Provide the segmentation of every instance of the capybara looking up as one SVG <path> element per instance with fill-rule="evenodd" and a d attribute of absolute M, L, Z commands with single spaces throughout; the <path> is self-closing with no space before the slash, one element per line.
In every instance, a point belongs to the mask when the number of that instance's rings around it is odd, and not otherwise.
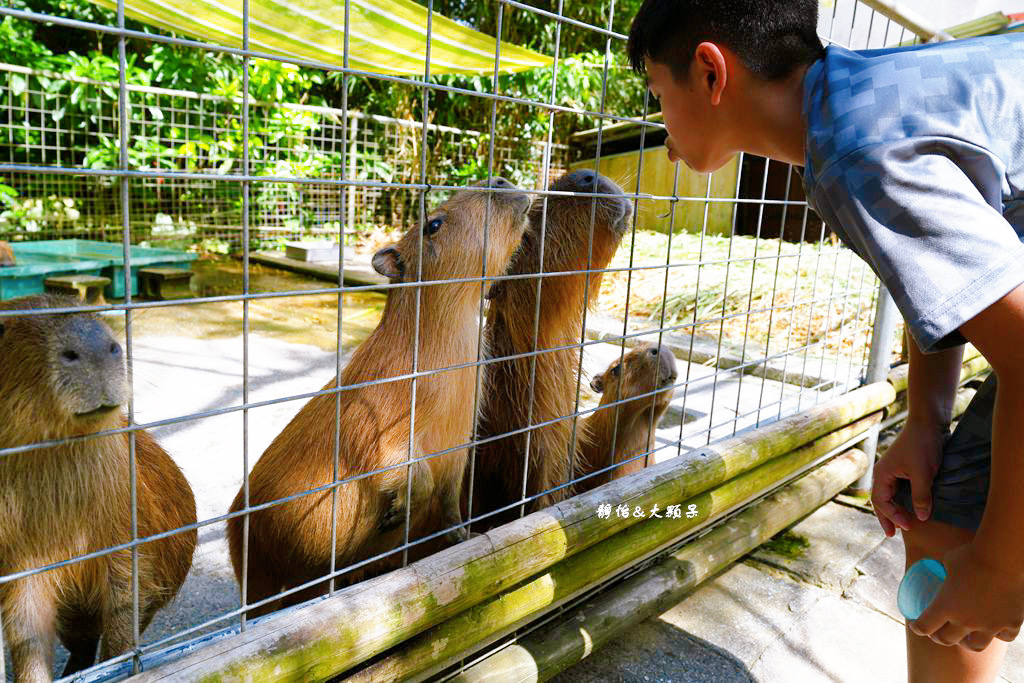
<path fill-rule="evenodd" d="M 499 359 L 537 350 L 531 412 L 531 356 L 492 361 L 485 366 L 483 396 L 478 439 L 485 439 L 524 429 L 533 424 L 553 422 L 531 430 L 526 496 L 543 495 L 526 508 L 528 512 L 546 506 L 569 496 L 567 487 L 545 493 L 568 482 L 572 471 L 570 447 L 578 377 L 579 350 L 584 310 L 591 305 L 600 289 L 601 273 L 591 273 L 588 280 L 585 270 L 604 270 L 612 257 L 624 233 L 631 206 L 616 184 L 591 170 L 578 170 L 561 177 L 549 188 L 556 191 L 601 193 L 597 196 L 548 196 L 545 227 L 542 197 L 536 200 L 530 210 L 530 226 L 508 272 L 512 275 L 540 273 L 541 241 L 543 227 L 543 273 L 569 273 L 542 277 L 536 346 L 533 342 L 538 278 L 504 279 L 492 289 L 485 330 L 490 358 Z M 522 499 L 524 463 L 527 450 L 526 431 L 477 445 L 476 449 L 472 517 L 506 507 Z M 483 519 L 481 526 L 487 529 L 518 517 L 518 507 Z"/>
<path fill-rule="evenodd" d="M 416 535 L 462 524 L 459 503 L 467 450 L 475 417 L 474 396 L 479 331 L 480 277 L 502 275 L 525 230 L 529 197 L 523 192 L 460 191 L 434 210 L 421 225 L 407 232 L 397 244 L 379 250 L 372 259 L 375 269 L 395 283 L 416 283 L 422 234 L 422 281 L 444 281 L 439 284 L 390 288 L 380 324 L 353 354 L 340 379 L 343 386 L 412 373 L 417 324 L 416 293 L 420 289 L 418 371 L 428 373 L 416 380 L 415 419 L 410 442 L 411 379 L 372 384 L 312 398 L 273 441 L 249 474 L 250 505 L 262 504 L 383 468 L 389 469 L 342 484 L 337 489 L 335 566 L 339 569 L 402 545 L 407 512 Z M 252 603 L 327 575 L 331 568 L 332 493 L 327 489 L 249 514 L 247 602 Z M 228 521 L 228 537 L 232 562 L 239 582 L 243 575 L 243 519 L 235 516 Z M 342 586 L 401 563 L 401 553 L 394 553 L 383 562 L 339 576 Z M 294 604 L 327 590 L 325 582 L 285 597 L 282 604 Z M 334 477 L 336 400 L 340 401 L 340 469 Z M 519 190 L 508 181 L 496 177 L 490 187 Z M 230 507 L 232 512 L 244 509 L 241 490 Z M 448 539 L 457 541 L 469 535 L 461 525 Z M 258 615 L 273 608 L 270 602 L 249 612 Z M 405 464 L 450 448 L 452 452 Z M 411 474 L 411 499 L 406 492 Z"/>
<path fill-rule="evenodd" d="M 131 541 L 130 434 L 120 433 L 0 455 L 0 576 L 30 570 Z M 122 352 L 107 326 L 92 314 L 36 314 L 0 318 L 0 449 L 81 436 L 125 426 L 126 377 Z M 4 634 L 17 680 L 50 681 L 56 635 L 71 653 L 64 675 L 92 665 L 102 636 L 102 658 L 110 658 L 133 647 L 132 551 L 122 550 L 0 584 Z M 196 523 L 196 508 L 191 488 L 176 465 L 145 430 L 135 432 L 139 536 L 144 537 Z M 175 596 L 190 568 L 196 541 L 195 529 L 139 546 L 140 629 L 145 629 L 156 611 Z M 77 299 L 40 294 L 0 303 L 0 310 L 22 310 L 76 306 Z"/>
<path fill-rule="evenodd" d="M 4 241 L 0 241 L 0 267 L 7 267 L 16 265 L 16 259 L 12 249 L 8 243 Z"/>
<path fill-rule="evenodd" d="M 646 458 L 636 457 L 652 451 L 655 444 L 655 430 L 671 401 L 677 376 L 675 357 L 667 347 L 660 347 L 654 344 L 641 344 L 625 354 L 621 361 L 616 360 L 591 382 L 592 390 L 602 394 L 598 409 L 582 420 L 579 427 L 583 432 L 577 477 L 581 477 L 635 457 L 637 458 L 612 470 L 577 482 L 576 492 L 581 493 L 611 480 L 642 469 L 646 466 Z"/>

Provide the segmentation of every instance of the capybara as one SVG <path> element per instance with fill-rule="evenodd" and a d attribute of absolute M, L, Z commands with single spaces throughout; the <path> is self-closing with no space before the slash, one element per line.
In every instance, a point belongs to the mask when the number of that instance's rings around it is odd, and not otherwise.
<path fill-rule="evenodd" d="M 0 576 L 26 571 L 131 541 L 130 433 L 117 433 L 0 455 Z M 107 326 L 91 313 L 38 313 L 0 318 L 0 449 L 71 438 L 126 426 L 123 408 L 128 392 L 122 350 Z M 93 664 L 102 638 L 101 656 L 108 659 L 133 647 L 132 551 L 121 550 L 0 584 L 4 634 L 16 680 L 51 680 L 55 635 L 71 651 L 64 676 Z M 135 431 L 138 536 L 144 537 L 196 523 L 194 494 L 178 467 L 146 431 Z M 173 599 L 189 572 L 196 543 L 195 529 L 138 546 L 140 630 L 146 627 L 156 611 Z M 0 311 L 76 307 L 78 300 L 65 296 L 37 295 L 0 303 Z"/>
<path fill-rule="evenodd" d="M 546 225 L 542 197 L 535 200 L 530 210 L 530 226 L 509 269 L 509 275 L 539 274 L 543 231 L 543 273 L 568 273 L 542 277 L 539 318 L 534 342 L 538 278 L 506 279 L 492 287 L 485 328 L 489 357 L 497 360 L 485 366 L 478 440 L 490 439 L 540 423 L 555 422 L 530 430 L 526 496 L 542 495 L 526 508 L 530 512 L 570 496 L 568 487 L 552 490 L 569 482 L 578 446 L 570 453 L 578 373 L 579 353 L 584 311 L 597 298 L 602 274 L 582 271 L 606 269 L 624 233 L 632 207 L 615 183 L 591 170 L 578 170 L 562 176 L 549 187 L 554 191 L 601 193 L 597 196 L 553 195 L 547 198 Z M 522 500 L 524 464 L 527 448 L 527 432 L 523 432 L 481 443 L 476 447 L 472 514 L 474 518 Z M 512 508 L 489 516 L 478 525 L 485 530 L 518 517 L 518 508 Z M 542 351 L 536 357 L 535 377 L 531 373 L 531 355 L 503 360 L 499 359 L 533 352 Z"/>
<path fill-rule="evenodd" d="M 612 470 L 578 481 L 575 485 L 576 493 L 582 493 L 604 483 L 642 469 L 646 466 L 646 457 L 636 457 L 651 453 L 655 445 L 655 430 L 671 401 L 677 376 L 675 357 L 667 347 L 646 343 L 633 348 L 620 360 L 616 360 L 602 373 L 592 379 L 591 388 L 602 395 L 598 409 L 583 419 L 578 428 L 583 432 L 577 478 L 605 469 L 613 464 L 635 459 Z"/>
<path fill-rule="evenodd" d="M 420 289 L 418 372 L 430 373 L 416 380 L 414 429 L 410 440 L 411 379 L 396 380 L 314 397 L 270 444 L 249 475 L 250 505 L 262 504 L 383 468 L 389 469 L 342 484 L 337 488 L 335 566 L 340 569 L 402 545 L 408 509 L 414 535 L 462 524 L 459 497 L 465 470 L 466 451 L 476 414 L 473 398 L 476 385 L 481 284 L 471 279 L 503 274 L 526 228 L 529 197 L 505 179 L 495 178 L 490 186 L 516 192 L 460 191 L 434 210 L 421 225 L 407 232 L 397 244 L 379 250 L 371 260 L 375 269 L 395 283 L 416 282 L 422 234 L 422 281 L 471 280 L 390 289 L 379 325 L 355 351 L 341 376 L 342 387 L 412 373 L 416 332 L 416 290 Z M 252 603 L 327 575 L 331 567 L 332 491 L 324 490 L 249 513 L 247 602 Z M 237 580 L 243 577 L 243 518 L 235 517 L 228 520 L 228 542 Z M 344 586 L 401 564 L 400 552 L 339 576 L 336 583 Z M 277 604 L 292 605 L 326 591 L 324 582 L 250 610 L 250 616 L 265 613 Z M 340 469 L 334 474 L 336 418 L 336 401 L 340 401 Z M 461 525 L 446 537 L 454 542 L 469 536 Z M 232 512 L 244 509 L 241 489 L 231 505 Z M 448 449 L 456 450 L 407 465 L 402 463 Z M 407 496 L 407 481 L 411 475 L 411 498 Z M 468 367 L 436 372 L 465 363 Z"/>
<path fill-rule="evenodd" d="M 0 267 L 8 267 L 16 265 L 16 259 L 13 251 L 9 243 L 0 240 Z"/>

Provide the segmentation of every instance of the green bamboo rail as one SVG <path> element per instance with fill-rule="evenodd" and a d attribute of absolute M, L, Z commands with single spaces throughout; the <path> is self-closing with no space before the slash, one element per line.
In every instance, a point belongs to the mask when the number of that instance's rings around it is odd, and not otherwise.
<path fill-rule="evenodd" d="M 527 646 L 521 643 L 502 650 L 470 668 L 457 679 L 462 682 L 484 680 L 491 676 L 490 680 L 545 680 L 598 648 L 611 637 L 625 628 L 663 610 L 659 609 L 644 611 L 642 607 L 636 613 L 637 598 L 632 596 L 625 601 L 630 611 L 629 620 L 613 619 L 604 613 L 596 622 L 600 624 L 612 624 L 616 626 L 614 633 L 607 633 L 601 639 L 594 633 L 587 633 L 586 647 L 573 649 L 577 645 L 581 645 L 579 624 L 588 619 L 577 611 L 560 620 L 559 625 L 571 624 L 560 637 L 557 632 L 561 626 L 548 627 L 535 637 L 530 635 Z M 989 364 L 972 345 L 967 345 L 960 377 L 961 383 L 991 369 Z M 886 408 L 886 414 L 891 415 L 906 407 L 907 365 L 892 369 L 887 379 L 899 393 L 896 401 Z M 975 391 L 961 388 L 956 395 L 953 412 L 954 417 L 960 416 L 973 396 Z M 405 647 L 363 671 L 386 671 L 385 666 L 394 660 L 397 665 L 400 656 L 408 654 Z M 567 661 L 560 661 L 556 656 L 548 663 L 544 655 L 553 649 L 557 651 L 564 650 L 567 645 L 571 651 L 582 653 L 574 659 L 570 654 Z M 766 535 L 749 547 L 755 547 L 789 524 L 784 524 Z M 480 649 L 488 644 L 481 633 Z M 664 603 L 665 609 L 678 600 L 672 599 Z M 351 680 L 365 680 L 362 672 Z M 608 597 L 609 602 L 615 603 L 616 598 Z M 428 656 L 425 651 L 420 651 L 419 656 Z M 410 669 L 410 673 L 418 671 L 421 667 Z M 726 566 L 731 560 L 720 565 Z M 562 659 L 567 653 L 561 652 Z M 747 536 L 740 534 L 741 540 Z"/>
<path fill-rule="evenodd" d="M 780 531 L 826 502 L 859 477 L 867 469 L 867 456 L 859 450 L 851 450 L 744 511 L 705 536 L 681 548 L 653 566 L 567 614 L 555 624 L 533 633 L 468 668 L 453 680 L 462 683 L 514 680 L 523 683 L 546 680 L 579 661 L 630 627 L 662 612 L 675 604 L 707 578 L 715 574 Z"/>
<path fill-rule="evenodd" d="M 672 459 L 567 500 L 431 556 L 409 566 L 343 590 L 328 599 L 253 625 L 245 632 L 222 639 L 187 656 L 136 676 L 136 681 L 182 680 L 318 680 L 334 676 L 536 575 L 560 561 L 634 525 L 636 517 L 603 519 L 596 514 L 599 503 L 609 499 L 648 510 L 656 503 L 662 507 L 677 504 L 893 403 L 896 393 L 888 382 L 878 382 L 858 389 L 770 425 Z"/>
<path fill-rule="evenodd" d="M 469 653 L 482 647 L 513 629 L 517 624 L 550 610 L 634 564 L 652 555 L 698 529 L 740 507 L 834 450 L 864 434 L 881 419 L 881 412 L 877 412 L 738 476 L 715 488 L 682 502 L 682 509 L 695 504 L 698 513 L 695 517 L 670 520 L 649 518 L 559 563 L 546 572 L 515 588 L 470 609 L 404 643 L 385 657 L 344 680 L 351 681 L 411 680 L 434 674 Z M 467 642 L 466 634 L 472 633 L 472 642 Z"/>

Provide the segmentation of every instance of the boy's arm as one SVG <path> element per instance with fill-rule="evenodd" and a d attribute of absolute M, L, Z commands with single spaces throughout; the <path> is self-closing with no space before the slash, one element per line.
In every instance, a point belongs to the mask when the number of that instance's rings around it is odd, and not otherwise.
<path fill-rule="evenodd" d="M 956 390 L 962 367 L 964 347 L 961 345 L 928 354 L 921 352 L 913 337 L 908 335 L 909 365 L 907 394 L 908 402 L 908 415 L 907 422 L 929 427 L 945 433 L 951 423 Z"/>
<path fill-rule="evenodd" d="M 893 501 L 898 479 L 909 479 L 916 517 L 923 521 L 931 515 L 931 485 L 939 466 L 943 441 L 951 421 L 955 392 L 959 379 L 963 353 L 963 345 L 928 354 L 923 354 L 911 336 L 909 348 L 908 404 L 908 418 L 899 435 L 875 467 L 872 491 L 872 505 L 887 536 L 893 536 L 896 527 L 907 530 L 911 524 L 907 511 Z"/>
<path fill-rule="evenodd" d="M 945 644 L 961 643 L 972 649 L 982 649 L 995 637 L 1010 641 L 1016 636 L 1024 619 L 1024 529 L 1024 365 L 1021 351 L 1024 344 L 1024 285 L 1020 285 L 959 328 L 962 334 L 973 343 L 991 364 L 999 379 L 993 417 L 991 479 L 985 511 L 980 527 L 972 541 L 948 554 L 944 560 L 949 576 L 936 600 L 911 627 L 915 632 Z"/>

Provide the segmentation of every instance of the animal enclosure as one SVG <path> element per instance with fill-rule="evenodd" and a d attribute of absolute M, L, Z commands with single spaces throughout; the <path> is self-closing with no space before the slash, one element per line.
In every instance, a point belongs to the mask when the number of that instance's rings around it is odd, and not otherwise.
<path fill-rule="evenodd" d="M 358 591 L 351 584 L 392 571 L 525 518 L 583 493 L 613 496 L 634 473 L 824 406 L 885 375 L 895 350 L 893 327 L 875 326 L 880 285 L 865 264 L 836 241 L 803 200 L 796 168 L 740 155 L 719 173 L 705 175 L 665 162 L 657 106 L 622 56 L 635 2 L 596 5 L 488 0 L 474 17 L 442 16 L 466 3 L 337 1 L 331 21 L 304 9 L 303 21 L 324 27 L 320 59 L 267 40 L 265 33 L 286 22 L 257 0 L 223 4 L 218 17 L 196 8 L 210 30 L 204 35 L 174 12 L 141 0 L 116 0 L 77 17 L 25 1 L 0 8 L 11 31 L 47 26 L 73 43 L 99 44 L 98 56 L 47 57 L 0 66 L 0 239 L 22 246 L 38 240 L 83 239 L 110 242 L 123 256 L 118 295 L 94 306 L 44 298 L 27 307 L 0 306 L 0 355 L 19 321 L 87 312 L 114 329 L 126 369 L 123 420 L 0 443 L 0 459 L 11 461 L 126 438 L 122 526 L 102 543 L 39 563 L 0 566 L 0 594 L 110 557 L 125 561 L 131 627 L 123 647 L 92 658 L 82 648 L 44 663 L 85 680 L 117 680 L 154 670 L 168 676 L 185 657 L 306 609 Z M 195 494 L 196 521 L 154 530 L 138 504 L 151 493 L 136 458 L 154 442 L 167 451 Z M 822 2 L 818 31 L 823 40 L 854 48 L 890 46 L 919 36 L 858 0 Z M 190 295 L 168 300 L 142 299 L 132 288 L 132 262 L 138 246 L 176 249 L 197 258 Z M 147 555 L 161 540 L 199 538 L 190 575 L 147 631 Z M 489 651 L 534 630 L 632 567 L 624 565 L 587 580 L 576 594 L 449 656 L 429 675 L 449 678 Z M 274 275 L 254 259 L 288 240 L 316 238 L 339 244 L 326 281 Z M 362 61 L 375 50 L 389 50 L 419 66 L 374 69 Z M 172 56 L 184 65 L 211 63 L 209 80 L 196 82 L 165 65 Z M 316 669 L 318 679 L 355 673 L 379 649 L 336 670 Z M 234 272 L 229 284 L 199 287 L 205 268 Z M 852 432 L 813 453 L 814 458 L 864 439 Z M 696 502 L 676 517 L 709 525 Z M 391 27 L 371 40 L 365 23 L 372 19 Z M 487 68 L 459 63 L 459 45 Z M 732 512 L 772 490 L 738 497 Z M 527 70 L 508 55 L 539 60 Z M 305 102 L 306 92 L 321 93 L 324 103 Z M 383 620 L 366 631 L 393 629 Z"/>

